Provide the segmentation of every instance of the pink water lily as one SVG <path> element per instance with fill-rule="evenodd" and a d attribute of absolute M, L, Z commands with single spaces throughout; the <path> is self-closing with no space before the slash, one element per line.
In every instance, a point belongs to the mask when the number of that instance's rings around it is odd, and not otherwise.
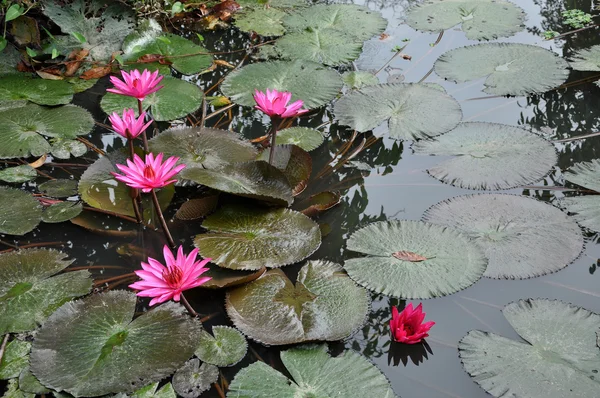
<path fill-rule="evenodd" d="M 301 109 L 304 104 L 302 100 L 298 100 L 288 105 L 293 93 L 287 92 L 280 92 L 274 89 L 273 90 L 267 89 L 266 93 L 256 90 L 255 89 L 254 99 L 257 104 L 255 108 L 263 112 L 271 117 L 279 117 L 281 118 L 296 117 L 309 111 L 306 109 Z"/>
<path fill-rule="evenodd" d="M 144 100 L 146 96 L 159 90 L 165 86 L 158 86 L 164 76 L 158 74 L 158 70 L 154 72 L 150 72 L 146 69 L 141 73 L 136 69 L 128 73 L 122 70 L 121 73 L 123 80 L 121 80 L 117 77 L 113 76 L 109 77 L 111 82 L 116 88 L 107 89 L 108 92 L 137 98 L 140 102 Z"/>
<path fill-rule="evenodd" d="M 183 164 L 175 166 L 179 158 L 177 157 L 170 157 L 163 163 L 163 153 L 159 153 L 155 159 L 154 154 L 150 153 L 145 156 L 145 162 L 135 153 L 133 161 L 127 158 L 127 166 L 119 164 L 115 165 L 124 175 L 119 174 L 115 172 L 110 172 L 117 180 L 123 182 L 132 188 L 140 189 L 147 194 L 154 189 L 161 188 L 172 183 L 176 182 L 176 179 L 171 178 L 187 166 Z"/>
<path fill-rule="evenodd" d="M 124 109 L 121 117 L 117 112 L 113 112 L 109 117 L 113 130 L 122 136 L 128 139 L 134 139 L 142 133 L 152 124 L 152 120 L 145 124 L 144 123 L 146 115 L 145 111 L 136 119 L 134 109 Z"/>
<path fill-rule="evenodd" d="M 189 255 L 185 255 L 182 246 L 179 246 L 176 259 L 173 255 L 170 249 L 165 245 L 163 249 L 163 253 L 166 265 L 152 258 L 148 258 L 148 263 L 141 262 L 142 270 L 134 271 L 142 280 L 129 285 L 130 288 L 140 291 L 136 294 L 141 297 L 153 297 L 149 305 L 152 306 L 172 299 L 177 302 L 180 301 L 183 291 L 197 287 L 209 281 L 212 277 L 199 277 L 204 273 L 210 269 L 204 266 L 212 259 L 207 259 L 196 261 L 198 253 L 198 249 L 192 250 Z"/>
<path fill-rule="evenodd" d="M 428 332 L 435 323 L 436 322 L 431 321 L 423 323 L 426 313 L 423 312 L 421 302 L 414 310 L 411 302 L 409 303 L 400 314 L 397 307 L 392 307 L 392 318 L 390 322 L 390 327 L 392 334 L 392 336 L 396 342 L 408 344 L 415 344 L 420 342 L 425 338 L 429 336 Z"/>

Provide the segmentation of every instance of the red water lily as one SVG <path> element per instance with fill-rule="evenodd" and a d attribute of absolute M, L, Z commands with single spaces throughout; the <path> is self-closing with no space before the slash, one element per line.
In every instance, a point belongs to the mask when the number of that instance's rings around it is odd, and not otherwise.
<path fill-rule="evenodd" d="M 392 334 L 392 336 L 396 342 L 408 344 L 415 344 L 420 342 L 425 338 L 429 336 L 428 332 L 435 323 L 436 322 L 431 321 L 423 323 L 426 313 L 423 312 L 421 302 L 414 310 L 411 302 L 409 303 L 400 314 L 396 306 L 392 307 L 392 318 L 390 322 L 390 327 Z"/>

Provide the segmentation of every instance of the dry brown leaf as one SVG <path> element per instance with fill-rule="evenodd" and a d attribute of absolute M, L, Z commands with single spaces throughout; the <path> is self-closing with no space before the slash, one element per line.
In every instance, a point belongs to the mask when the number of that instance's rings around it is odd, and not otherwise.
<path fill-rule="evenodd" d="M 65 79 L 61 76 L 57 74 L 55 74 L 56 72 L 61 73 L 61 71 L 55 68 L 51 69 L 39 70 L 35 72 L 43 79 L 50 80 L 62 80 Z"/>
<path fill-rule="evenodd" d="M 66 59 L 65 62 L 66 72 L 65 70 L 64 76 L 68 77 L 72 77 L 80 67 L 83 60 L 89 55 L 89 51 L 85 49 L 76 49 L 71 52 Z"/>
<path fill-rule="evenodd" d="M 414 262 L 419 262 L 424 261 L 429 259 L 416 253 L 408 251 L 398 251 L 393 253 L 392 252 L 392 256 L 397 259 L 405 261 Z"/>
<path fill-rule="evenodd" d="M 90 69 L 82 73 L 80 76 L 81 79 L 86 80 L 95 79 L 103 77 L 111 73 L 112 69 L 111 65 L 105 65 L 107 66 L 95 67 Z"/>
<path fill-rule="evenodd" d="M 218 194 L 200 198 L 191 199 L 181 205 L 181 206 L 176 213 L 176 218 L 183 220 L 193 220 L 201 218 L 206 216 L 214 211 L 217 205 L 218 201 Z"/>
<path fill-rule="evenodd" d="M 389 35 L 385 33 L 381 33 L 379 37 L 379 40 L 385 40 L 389 38 L 390 37 Z"/>
<path fill-rule="evenodd" d="M 214 60 L 214 63 L 220 66 L 229 67 L 227 68 L 234 69 L 235 67 L 235 66 L 228 62 L 223 60 Z"/>
<path fill-rule="evenodd" d="M 43 155 L 35 161 L 28 164 L 33 168 L 38 168 L 44 164 L 46 160 L 47 156 L 47 154 L 45 154 Z"/>

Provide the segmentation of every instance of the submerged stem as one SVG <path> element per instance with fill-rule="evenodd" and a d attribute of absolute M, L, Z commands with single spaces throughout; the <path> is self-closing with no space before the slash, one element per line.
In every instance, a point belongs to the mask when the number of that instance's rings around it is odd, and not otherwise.
<path fill-rule="evenodd" d="M 181 302 L 190 314 L 190 315 L 194 317 L 198 317 L 199 316 L 198 314 L 192 307 L 185 297 L 183 293 L 181 293 L 180 300 L 181 298 Z"/>
<path fill-rule="evenodd" d="M 151 190 L 151 194 L 156 213 L 159 219 L 166 238 L 170 247 L 174 249 L 175 248 L 175 244 L 169 230 L 161 210 L 160 205 L 158 199 L 154 190 Z"/>
<path fill-rule="evenodd" d="M 277 117 L 273 117 L 271 118 L 272 124 L 272 126 L 270 134 L 271 134 L 271 140 L 269 156 L 269 164 L 273 163 L 274 154 L 276 137 L 277 133 L 281 120 Z"/>
<path fill-rule="evenodd" d="M 150 153 L 149 152 L 148 142 L 147 137 L 145 129 L 142 133 L 143 144 L 144 146 L 144 150 L 146 153 Z M 142 101 L 138 99 L 138 107 L 139 115 L 141 116 L 143 112 L 143 110 Z"/>

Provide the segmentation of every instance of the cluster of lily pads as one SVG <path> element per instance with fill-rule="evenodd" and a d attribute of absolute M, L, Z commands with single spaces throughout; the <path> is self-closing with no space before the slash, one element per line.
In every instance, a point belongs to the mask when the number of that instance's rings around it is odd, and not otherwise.
<path fill-rule="evenodd" d="M 325 141 L 320 130 L 290 125 L 278 132 L 272 162 L 267 162 L 269 151 L 233 131 L 199 125 L 167 128 L 148 140 L 150 152 L 178 157 L 187 167 L 179 174 L 179 185 L 199 187 L 179 208 L 171 224 L 201 223 L 202 230 L 191 239 L 201 256 L 212 259 L 209 281 L 202 288 L 226 289 L 226 313 L 235 327 L 220 325 L 208 332 L 178 304 L 169 301 L 136 317 L 136 294 L 121 289 L 92 293 L 93 281 L 89 270 L 71 270 L 67 254 L 53 249 L 24 249 L 0 254 L 0 335 L 4 335 L 0 378 L 9 380 L 7 397 L 30 397 L 36 394 L 95 396 L 111 394 L 141 397 L 197 397 L 220 378 L 219 367 L 234 366 L 246 356 L 247 338 L 266 345 L 304 344 L 282 351 L 279 357 L 292 379 L 260 360 L 242 369 L 231 382 L 226 397 L 292 397 L 302 395 L 395 397 L 387 379 L 370 361 L 352 350 L 331 357 L 324 342 L 343 340 L 362 327 L 370 310 L 369 291 L 403 299 L 426 299 L 449 295 L 467 288 L 481 278 L 524 279 L 559 271 L 576 259 L 584 248 L 580 225 L 600 233 L 600 198 L 596 195 L 566 197 L 560 204 L 567 212 L 527 197 L 492 193 L 465 195 L 436 204 L 425 212 L 421 221 L 379 221 L 352 232 L 345 245 L 354 254 L 342 264 L 311 258 L 292 277 L 280 268 L 307 260 L 320 246 L 324 235 L 314 218 L 340 201 L 338 193 L 324 191 L 306 198 L 302 196 L 312 181 L 312 152 Z M 260 1 L 244 0 L 234 23 L 240 30 L 277 38 L 272 44 L 259 46 L 260 62 L 239 67 L 227 74 L 219 88 L 235 105 L 254 106 L 254 90 L 286 90 L 312 110 L 329 104 L 337 121 L 361 134 L 387 123 L 388 138 L 412 141 L 415 153 L 450 157 L 427 171 L 444 183 L 475 190 L 503 190 L 538 182 L 550 173 L 558 160 L 552 143 L 523 128 L 499 124 L 463 122 L 460 104 L 440 86 L 428 83 L 379 83 L 375 75 L 361 70 L 340 74 L 337 69 L 359 57 L 364 41 L 383 32 L 388 24 L 378 13 L 353 5 L 310 5 L 297 0 L 275 0 L 267 8 Z M 493 396 L 587 396 L 598 388 L 594 376 L 600 369 L 596 335 L 600 325 L 600 316 L 578 307 L 547 299 L 526 299 L 507 305 L 502 312 L 525 342 L 473 330 L 458 343 L 462 364 L 475 381 Z M 165 33 L 153 20 L 137 23 L 120 2 L 109 6 L 75 0 L 68 9 L 53 1 L 45 3 L 44 13 L 66 34 L 53 44 L 73 48 L 72 34 L 83 34 L 93 60 L 106 60 L 119 49 L 123 69 L 147 68 L 165 75 L 162 89 L 146 97 L 143 108 L 158 122 L 170 122 L 198 112 L 206 99 L 196 76 L 213 65 L 213 56 L 202 46 L 180 36 Z M 70 104 L 79 84 L 64 80 L 43 80 L 14 70 L 20 54 L 9 45 L 0 58 L 0 159 L 22 159 L 24 164 L 0 170 L 0 179 L 12 185 L 49 177 L 37 171 L 45 161 L 83 156 L 92 145 L 82 137 L 90 133 L 95 123 L 88 111 Z M 32 192 L 0 185 L 0 234 L 23 236 L 43 222 L 65 222 L 89 227 L 82 204 L 137 227 L 129 188 L 111 176 L 129 155 L 125 148 L 105 153 L 88 166 L 78 181 L 49 178 Z M 510 43 L 484 43 L 448 51 L 435 62 L 436 75 L 458 83 L 483 78 L 486 94 L 525 96 L 554 89 L 566 81 L 569 70 L 600 71 L 600 46 L 579 52 L 570 63 L 542 47 Z M 459 24 L 470 40 L 491 40 L 516 34 L 522 27 L 526 13 L 509 1 L 428 1 L 409 9 L 406 22 L 417 30 L 442 31 Z M 564 175 L 568 181 L 599 193 L 600 161 L 577 164 Z M 136 99 L 107 92 L 99 103 L 105 114 L 138 108 Z M 178 188 L 169 185 L 156 192 L 162 211 L 168 210 Z M 146 197 L 141 203 L 147 228 L 153 229 L 152 204 Z M 190 245 L 189 237 L 173 228 L 176 242 Z M 191 78 L 171 77 L 171 70 Z"/>

